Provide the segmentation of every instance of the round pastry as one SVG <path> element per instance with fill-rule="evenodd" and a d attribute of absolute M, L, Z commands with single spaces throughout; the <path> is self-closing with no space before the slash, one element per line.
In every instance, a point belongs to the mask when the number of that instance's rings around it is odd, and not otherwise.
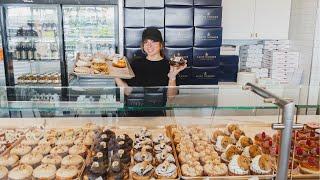
<path fill-rule="evenodd" d="M 270 154 L 272 150 L 273 144 L 274 144 L 272 140 L 268 140 L 270 141 L 265 141 L 261 144 L 260 145 L 261 149 L 262 147 L 262 152 L 266 154 Z"/>
<path fill-rule="evenodd" d="M 157 144 L 164 143 L 170 145 L 171 141 L 168 137 L 161 133 L 159 134 L 153 138 L 153 142 L 156 146 Z"/>
<path fill-rule="evenodd" d="M 22 165 L 19 165 L 14 168 L 9 172 L 8 176 L 10 180 L 31 180 L 32 176 L 33 169 L 30 165 L 24 164 L 20 164 Z"/>
<path fill-rule="evenodd" d="M 303 174 L 320 174 L 320 166 L 319 159 L 318 159 L 314 157 L 308 157 L 307 159 L 301 162 L 300 163 L 300 172 Z"/>
<path fill-rule="evenodd" d="M 113 66 L 116 67 L 121 68 L 125 68 L 126 66 L 126 61 L 123 57 L 122 59 L 114 59 L 112 63 Z"/>
<path fill-rule="evenodd" d="M 127 145 L 132 148 L 133 146 L 133 141 L 127 134 L 124 134 L 117 136 L 117 142 L 124 141 L 126 145 Z"/>
<path fill-rule="evenodd" d="M 83 157 L 86 157 L 87 148 L 86 146 L 82 144 L 80 144 L 72 146 L 69 150 L 69 154 L 72 155 L 79 155 Z"/>
<path fill-rule="evenodd" d="M 257 145 L 250 145 L 252 146 L 248 146 L 245 148 L 244 149 L 242 153 L 242 155 L 246 156 L 247 157 L 252 159 L 253 158 L 257 156 L 257 155 L 261 155 L 262 153 L 262 149 Z"/>
<path fill-rule="evenodd" d="M 300 172 L 299 163 L 296 161 L 294 161 L 290 160 L 289 163 L 288 169 L 290 174 L 295 175 L 299 174 Z"/>
<path fill-rule="evenodd" d="M 95 161 L 91 164 L 88 175 L 89 179 L 100 179 L 98 178 L 104 179 L 105 176 L 106 178 L 107 172 L 107 168 L 108 168 L 107 164 L 102 162 L 97 162 Z"/>
<path fill-rule="evenodd" d="M 108 154 L 108 148 L 106 142 L 101 142 L 95 146 L 94 151 L 99 152 L 101 152 L 105 154 Z"/>
<path fill-rule="evenodd" d="M 196 151 L 195 150 L 194 144 L 190 141 L 184 141 L 186 142 L 182 142 L 176 145 L 176 148 L 177 152 L 181 153 L 179 152 L 183 151 L 190 150 Z"/>
<path fill-rule="evenodd" d="M 215 164 L 215 163 L 210 162 L 206 164 L 205 164 L 203 168 L 204 170 L 204 175 L 209 176 L 226 176 L 228 173 L 228 168 L 226 164 L 222 163 Z"/>
<path fill-rule="evenodd" d="M 208 154 L 204 155 L 206 156 L 201 156 L 200 159 L 201 164 L 204 165 L 207 163 L 211 162 L 216 164 L 221 162 L 219 155 L 215 152 L 216 153 Z"/>
<path fill-rule="evenodd" d="M 6 167 L 2 166 L 0 166 L 0 180 L 6 180 L 8 176 L 8 169 Z"/>
<path fill-rule="evenodd" d="M 153 157 L 151 153 L 146 151 L 141 151 L 143 152 L 139 152 L 134 155 L 134 158 L 135 162 L 139 163 L 140 162 L 146 161 L 152 164 L 153 162 Z"/>
<path fill-rule="evenodd" d="M 32 148 L 29 146 L 27 146 L 19 144 L 19 145 L 15 147 L 12 149 L 11 148 L 10 154 L 15 154 L 19 156 L 23 156 L 27 154 L 31 151 Z"/>
<path fill-rule="evenodd" d="M 0 156 L 0 166 L 4 166 L 8 168 L 9 169 L 11 169 L 16 166 L 19 160 L 19 157 L 17 155 L 13 154 L 7 154 L 9 155 Z"/>
<path fill-rule="evenodd" d="M 124 151 L 129 152 L 132 150 L 132 145 L 125 143 L 125 141 L 118 141 L 115 145 L 113 149 L 115 151 L 120 150 L 118 149 L 123 149 Z"/>
<path fill-rule="evenodd" d="M 135 134 L 135 138 L 146 137 L 144 138 L 149 138 L 150 139 L 152 135 L 152 133 L 148 130 L 146 129 L 148 128 L 142 128 L 139 132 Z"/>
<path fill-rule="evenodd" d="M 80 167 L 84 161 L 84 159 L 79 155 L 69 155 L 65 157 L 64 157 L 61 162 L 61 165 L 64 166 L 71 166 Z"/>
<path fill-rule="evenodd" d="M 76 64 L 77 67 L 89 67 L 93 64 L 89 61 L 86 61 L 78 60 Z"/>
<path fill-rule="evenodd" d="M 234 155 L 230 161 L 230 163 L 228 165 L 229 175 L 234 176 L 238 176 L 247 175 L 249 174 L 250 162 L 249 158 L 245 156 L 241 155 Z"/>
<path fill-rule="evenodd" d="M 42 154 L 38 153 L 30 153 L 26 155 L 25 155 L 21 158 L 20 163 L 25 164 L 31 165 L 34 169 L 35 168 L 40 165 L 41 161 L 43 158 Z"/>
<path fill-rule="evenodd" d="M 68 153 L 68 149 L 70 149 L 66 146 L 57 146 L 55 147 L 50 150 L 50 154 L 58 155 L 62 157 L 66 156 Z"/>
<path fill-rule="evenodd" d="M 271 139 L 272 142 L 272 138 L 269 136 L 265 134 L 267 133 L 263 132 L 262 133 L 258 133 L 260 134 L 255 135 L 254 140 L 255 142 L 254 143 L 258 145 L 262 146 L 263 143 L 267 141 L 268 143 Z"/>
<path fill-rule="evenodd" d="M 202 176 L 203 174 L 203 168 L 199 162 L 195 161 L 190 161 L 187 163 L 182 165 L 181 168 L 182 175 L 192 177 Z"/>
<path fill-rule="evenodd" d="M 245 134 L 242 130 L 238 129 L 237 129 L 233 131 L 230 137 L 234 140 L 233 141 L 234 145 L 237 141 L 238 143 L 238 140 L 242 137 L 240 136 L 245 136 Z"/>
<path fill-rule="evenodd" d="M 110 171 L 110 175 L 109 175 L 108 179 L 113 180 L 124 179 L 128 179 L 129 177 L 129 173 L 128 169 L 124 169 L 122 166 L 121 162 L 116 160 L 111 163 Z"/>
<path fill-rule="evenodd" d="M 32 151 L 34 153 L 39 153 L 43 155 L 46 155 L 50 153 L 51 147 L 52 146 L 48 145 L 42 144 L 43 145 L 39 145 L 35 147 Z"/>
<path fill-rule="evenodd" d="M 48 137 L 41 139 L 38 144 L 39 145 L 48 145 L 53 146 L 55 144 L 56 140 L 56 138 L 54 137 Z"/>
<path fill-rule="evenodd" d="M 61 162 L 62 160 L 61 156 L 57 155 L 50 154 L 50 155 L 45 156 L 42 160 L 41 162 L 44 164 L 52 164 L 56 166 L 56 167 L 60 167 Z"/>
<path fill-rule="evenodd" d="M 179 153 L 178 158 L 181 164 L 184 164 L 189 162 L 190 161 L 199 161 L 200 156 L 199 153 L 198 153 L 194 151 L 189 151 L 191 152 L 185 151 L 183 151 Z"/>
<path fill-rule="evenodd" d="M 187 61 L 181 56 L 175 56 L 174 54 L 174 57 L 170 58 L 169 63 L 172 67 L 173 66 L 177 67 L 185 65 Z"/>
<path fill-rule="evenodd" d="M 251 162 L 250 168 L 251 174 L 256 175 L 264 175 L 271 174 L 272 172 L 272 163 L 270 155 L 259 155 L 252 159 L 252 164 Z"/>
<path fill-rule="evenodd" d="M 56 142 L 56 145 L 59 146 L 72 146 L 74 143 L 74 139 L 70 136 L 68 137 L 59 138 Z"/>
<path fill-rule="evenodd" d="M 232 139 L 230 137 L 226 136 L 218 136 L 217 141 L 215 145 L 215 149 L 219 154 L 220 152 L 220 154 L 224 152 L 229 144 L 232 144 Z"/>
<path fill-rule="evenodd" d="M 175 163 L 175 159 L 173 155 L 170 153 L 166 152 L 162 152 L 158 154 L 156 154 L 156 160 L 157 164 L 160 164 L 164 162 L 165 161 L 169 162 L 170 163 Z"/>
<path fill-rule="evenodd" d="M 236 145 L 239 149 L 243 150 L 244 148 L 248 146 L 253 145 L 253 143 L 252 139 L 246 136 L 241 136 L 237 142 Z M 235 130 L 234 132 L 236 132 Z"/>
<path fill-rule="evenodd" d="M 75 179 L 78 175 L 78 168 L 75 166 L 62 166 L 61 168 L 56 171 L 56 179 L 59 180 Z"/>
<path fill-rule="evenodd" d="M 92 61 L 93 63 L 97 63 L 97 64 L 101 63 L 102 64 L 106 62 L 105 59 L 106 58 L 100 57 L 94 57 Z"/>
<path fill-rule="evenodd" d="M 34 169 L 33 173 L 33 177 L 37 179 L 42 179 L 51 180 L 55 179 L 56 169 L 55 165 L 51 164 L 43 164 Z"/>
<path fill-rule="evenodd" d="M 222 152 L 221 159 L 224 161 L 222 162 L 228 163 L 229 163 L 229 162 L 231 159 L 233 155 L 240 155 L 242 153 L 240 149 L 237 146 L 233 145 L 228 145 L 228 147 L 227 147 L 225 152 L 223 154 Z"/>
<path fill-rule="evenodd" d="M 170 152 L 168 153 L 172 152 L 172 147 L 171 146 L 164 143 L 161 143 L 155 146 L 154 147 L 154 152 L 157 154 L 165 151 L 166 152 Z"/>
<path fill-rule="evenodd" d="M 226 133 L 227 135 L 231 135 L 233 131 L 237 130 L 241 130 L 240 129 L 238 124 L 229 124 L 227 125 L 227 129 Z"/>
<path fill-rule="evenodd" d="M 152 146 L 148 145 L 145 145 L 140 142 L 138 143 L 136 143 L 133 148 L 133 152 L 136 153 L 137 153 L 141 151 L 142 151 L 143 148 L 145 151 L 152 152 L 153 149 Z"/>
<path fill-rule="evenodd" d="M 158 179 L 175 179 L 177 176 L 177 168 L 175 164 L 173 163 L 167 162 L 169 161 L 164 161 L 164 162 L 158 165 L 155 170 L 155 177 Z"/>
<path fill-rule="evenodd" d="M 144 161 L 145 162 L 138 163 L 135 165 L 133 167 L 131 171 L 132 171 L 132 176 L 133 180 L 147 180 L 151 178 L 153 174 L 154 169 L 151 163 Z"/>
<path fill-rule="evenodd" d="M 301 147 L 296 147 L 294 157 L 296 162 L 297 161 L 302 161 L 307 158 L 309 154 L 308 155 L 308 150 Z"/>
<path fill-rule="evenodd" d="M 113 155 L 112 160 L 112 161 L 119 160 L 121 160 L 119 161 L 123 164 L 124 168 L 128 168 L 130 165 L 131 161 L 131 157 L 130 152 L 125 152 L 125 151 L 121 149 L 119 150 Z"/>
<path fill-rule="evenodd" d="M 305 140 L 301 140 L 298 142 L 298 146 L 299 146 L 305 149 L 310 150 L 314 148 L 318 147 L 318 145 L 316 141 L 309 139 Z"/>
<path fill-rule="evenodd" d="M 21 141 L 21 145 L 29 146 L 34 147 L 38 144 L 39 140 L 37 139 L 25 139 Z"/>

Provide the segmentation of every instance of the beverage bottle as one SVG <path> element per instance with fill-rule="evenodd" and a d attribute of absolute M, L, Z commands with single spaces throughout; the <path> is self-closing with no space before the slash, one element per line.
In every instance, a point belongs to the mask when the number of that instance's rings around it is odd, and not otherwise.
<path fill-rule="evenodd" d="M 33 43 L 31 42 L 29 43 L 28 44 L 28 49 L 27 47 L 28 56 L 28 60 L 33 60 L 34 59 L 34 55 L 33 51 L 32 46 Z"/>
<path fill-rule="evenodd" d="M 21 43 L 21 58 L 22 60 L 26 60 L 27 58 L 27 53 L 25 43 Z"/>
<path fill-rule="evenodd" d="M 35 43 L 32 44 L 32 48 L 33 60 L 37 59 L 36 58 L 36 48 Z"/>
<path fill-rule="evenodd" d="M 15 52 L 15 57 L 17 60 L 21 60 L 21 43 L 20 43 L 18 44 L 17 44 Z"/>

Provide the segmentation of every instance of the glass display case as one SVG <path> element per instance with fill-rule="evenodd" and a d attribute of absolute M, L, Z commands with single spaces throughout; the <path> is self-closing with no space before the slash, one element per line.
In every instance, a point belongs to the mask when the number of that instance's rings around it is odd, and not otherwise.
<path fill-rule="evenodd" d="M 2 36 L 0 36 L 0 43 L 1 41 L 0 46 L 0 86 L 4 86 L 6 84 L 5 79 L 5 73 L 4 62 L 3 51 L 2 40 Z M 0 34 L 2 34 L 2 30 L 0 27 Z"/>
<path fill-rule="evenodd" d="M 310 126 L 309 122 L 319 123 L 319 115 L 310 116 L 306 115 L 300 115 L 294 118 L 295 110 L 294 103 L 284 98 L 279 98 L 263 88 L 250 84 L 244 87 L 202 86 L 184 86 L 173 89 L 179 92 L 177 95 L 168 97 L 165 93 L 170 90 L 165 87 L 139 88 L 134 88 L 129 96 L 125 96 L 126 89 L 87 87 L 68 87 L 66 100 L 59 92 L 66 89 L 61 88 L 29 87 L 14 87 L 16 101 L 1 99 L 0 110 L 9 112 L 7 118 L 2 118 L 0 124 L 1 128 L 17 128 L 17 123 L 21 129 L 32 127 L 46 132 L 59 131 L 81 128 L 86 129 L 94 129 L 101 132 L 100 128 L 108 129 L 119 135 L 126 132 L 132 140 L 146 127 L 154 137 L 161 133 L 169 138 L 174 159 L 171 163 L 175 164 L 177 172 L 175 179 L 181 178 L 186 179 L 248 179 L 254 177 L 261 179 L 287 179 L 284 177 L 305 177 L 311 179 L 317 179 L 318 175 L 313 174 L 303 175 L 300 170 L 293 169 L 289 161 L 296 162 L 288 147 L 295 147 L 294 138 L 290 136 L 292 130 L 302 128 L 304 123 L 306 128 Z M 192 164 L 188 164 L 184 159 L 187 154 L 182 147 L 186 145 L 186 141 L 190 141 L 194 155 L 200 152 L 207 152 L 194 159 L 193 164 L 198 168 L 196 173 L 189 173 L 194 171 Z M 234 170 L 232 163 L 240 157 L 244 163 L 246 172 L 242 173 Z M 87 166 L 81 175 L 85 177 L 94 175 L 90 169 L 92 162 L 92 157 L 88 156 Z M 134 162 L 127 168 L 121 169 L 133 175 L 135 165 L 139 163 L 134 161 L 135 156 L 129 156 Z M 253 168 L 255 161 L 262 161 L 265 171 L 261 171 L 257 176 L 257 168 Z M 311 148 L 308 155 L 317 157 L 317 148 Z M 314 134 L 312 142 L 316 142 L 320 132 L 312 130 Z M 254 151 L 261 155 L 246 154 L 247 150 L 256 147 Z M 231 177 L 228 171 L 238 172 L 236 176 Z M 136 141 L 132 146 L 134 155 L 139 152 L 134 149 L 134 145 L 138 146 Z M 151 166 L 155 169 L 162 163 L 156 162 Z M 230 148 L 241 146 L 240 151 Z M 280 96 L 289 97 L 287 91 Z M 50 94 L 46 92 L 55 90 L 56 94 Z M 1 90 L 8 91 L 11 87 L 6 87 Z M 213 170 L 219 166 L 221 171 Z M 319 125 L 314 125 L 316 130 Z M 181 135 L 185 138 L 177 138 Z M 155 141 L 152 147 L 156 147 Z M 95 152 L 100 151 L 94 148 Z M 238 164 L 234 166 L 243 166 Z"/>

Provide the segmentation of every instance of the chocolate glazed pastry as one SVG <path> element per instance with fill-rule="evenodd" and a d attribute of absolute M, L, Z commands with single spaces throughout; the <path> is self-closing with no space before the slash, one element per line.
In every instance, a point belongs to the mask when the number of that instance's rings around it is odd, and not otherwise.
<path fill-rule="evenodd" d="M 120 149 L 116 152 L 115 153 L 112 158 L 112 161 L 117 161 L 117 160 L 121 162 L 122 163 L 123 167 L 128 169 L 130 165 L 131 161 L 131 157 L 130 152 L 127 152 L 122 149 Z"/>
<path fill-rule="evenodd" d="M 94 158 L 93 157 L 93 161 L 88 172 L 88 176 L 87 174 L 89 180 L 95 180 L 99 178 L 100 176 L 103 180 L 107 176 L 108 160 L 107 156 L 105 156 L 102 152 L 98 152 Z"/>
<path fill-rule="evenodd" d="M 97 152 L 101 152 L 105 155 L 108 155 L 108 150 L 107 143 L 105 142 L 101 142 L 95 146 L 94 151 Z"/>
<path fill-rule="evenodd" d="M 120 141 L 116 144 L 115 145 L 113 149 L 114 151 L 118 151 L 118 150 L 122 149 L 126 152 L 130 152 L 132 150 L 132 146 L 128 145 L 130 144 L 125 143 L 125 141 Z"/>
<path fill-rule="evenodd" d="M 121 162 L 117 160 L 116 160 L 112 162 L 109 175 L 108 179 L 113 180 L 124 180 L 129 178 L 129 174 L 128 169 L 123 168 Z"/>
<path fill-rule="evenodd" d="M 118 141 L 116 142 L 124 141 L 126 145 L 132 148 L 133 146 L 133 140 L 126 134 L 122 134 L 124 135 L 119 135 L 116 140 Z"/>

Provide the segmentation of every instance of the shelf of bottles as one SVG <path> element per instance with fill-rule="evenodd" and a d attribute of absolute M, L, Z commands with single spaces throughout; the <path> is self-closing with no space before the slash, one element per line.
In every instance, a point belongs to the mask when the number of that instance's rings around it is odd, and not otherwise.
<path fill-rule="evenodd" d="M 59 41 L 60 43 L 58 24 L 58 6 L 54 5 L 42 5 L 20 6 L 13 6 L 6 6 L 6 22 L 8 42 L 8 49 L 10 58 L 13 62 L 13 67 L 16 84 L 60 84 L 61 80 L 60 75 L 60 62 Z"/>
<path fill-rule="evenodd" d="M 81 6 L 77 5 L 71 6 L 63 6 L 64 35 L 65 45 L 65 55 L 67 60 L 68 66 L 68 73 L 72 72 L 72 70 L 75 58 L 75 54 L 78 52 L 82 52 L 86 53 L 93 54 L 97 52 L 101 52 L 110 54 L 115 52 L 116 35 L 115 30 L 116 25 L 115 14 L 116 6 L 109 5 L 97 6 Z"/>

